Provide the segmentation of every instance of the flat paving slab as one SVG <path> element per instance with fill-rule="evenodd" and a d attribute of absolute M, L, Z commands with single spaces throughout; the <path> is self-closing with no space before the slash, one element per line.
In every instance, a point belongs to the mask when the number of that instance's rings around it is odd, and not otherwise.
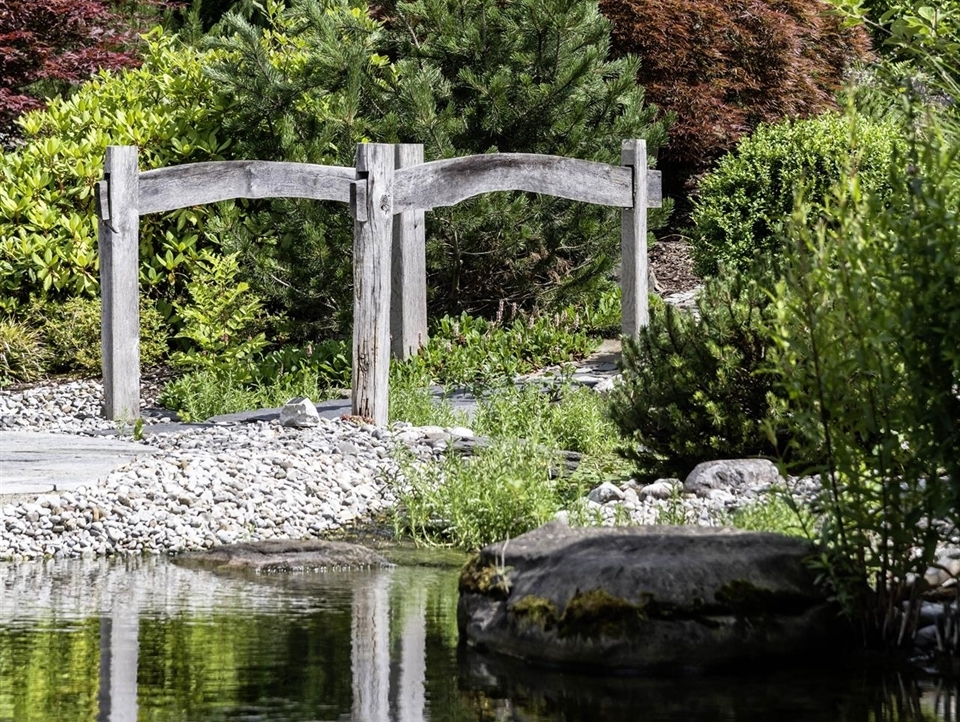
<path fill-rule="evenodd" d="M 156 449 L 138 443 L 103 437 L 97 437 L 30 431 L 0 431 L 0 497 L 28 495 L 33 496 L 54 491 L 70 490 L 95 484 L 118 468 L 140 457 L 157 453 Z"/>

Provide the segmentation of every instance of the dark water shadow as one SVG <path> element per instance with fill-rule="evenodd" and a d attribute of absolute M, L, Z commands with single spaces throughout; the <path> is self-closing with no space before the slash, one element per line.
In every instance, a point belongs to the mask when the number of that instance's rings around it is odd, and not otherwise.
<path fill-rule="evenodd" d="M 461 646 L 458 655 L 460 689 L 479 705 L 509 713 L 514 718 L 576 722 L 591 720 L 642 720 L 646 722 L 693 719 L 704 722 L 821 722 L 827 720 L 838 722 L 957 722 L 957 688 L 954 683 L 869 671 L 855 661 L 836 664 L 829 660 L 769 669 L 752 667 L 734 668 L 708 674 L 696 672 L 655 676 L 612 676 L 570 672 L 528 665 L 521 661 L 474 651 Z"/>

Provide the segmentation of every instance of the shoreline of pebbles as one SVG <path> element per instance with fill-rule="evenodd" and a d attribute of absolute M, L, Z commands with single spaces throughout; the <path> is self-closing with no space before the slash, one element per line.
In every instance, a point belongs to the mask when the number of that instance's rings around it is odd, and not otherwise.
<path fill-rule="evenodd" d="M 171 432 L 152 433 L 150 426 L 171 421 L 153 408 L 144 414 L 145 436 L 137 443 L 155 450 L 119 468 L 94 485 L 0 503 L 0 559 L 17 561 L 49 557 L 86 557 L 123 554 L 172 553 L 230 543 L 275 538 L 318 538 L 352 524 L 373 520 L 389 510 L 396 500 L 388 478 L 398 471 L 394 448 L 401 443 L 423 460 L 442 454 L 448 445 L 467 454 L 480 443 L 467 428 L 414 427 L 403 422 L 383 429 L 351 420 L 316 419 L 312 426 L 286 427 L 275 421 L 240 422 L 210 426 L 183 426 Z M 749 484 L 735 495 L 719 489 L 700 494 L 684 493 L 680 480 L 664 480 L 644 488 L 631 480 L 619 486 L 606 482 L 591 491 L 583 506 L 592 519 L 605 522 L 721 524 L 731 510 L 756 499 L 770 487 L 768 482 Z M 95 436 L 118 429 L 116 423 L 99 417 L 103 387 L 97 378 L 0 392 L 0 430 L 30 430 Z M 587 385 L 600 385 L 616 369 L 590 369 Z"/>

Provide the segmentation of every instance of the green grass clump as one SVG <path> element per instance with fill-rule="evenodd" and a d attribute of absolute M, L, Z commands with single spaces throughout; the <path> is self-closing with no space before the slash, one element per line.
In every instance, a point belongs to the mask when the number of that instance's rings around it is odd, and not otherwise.
<path fill-rule="evenodd" d="M 438 461 L 418 464 L 408 457 L 401 462 L 401 471 L 393 481 L 400 499 L 401 512 L 393 518 L 397 535 L 407 533 L 420 543 L 453 545 L 467 549 L 476 549 L 495 541 L 515 537 L 546 522 L 579 492 L 564 481 L 550 478 L 551 456 L 548 450 L 529 441 L 515 439 L 494 444 L 480 450 L 472 458 L 449 453 Z"/>
<path fill-rule="evenodd" d="M 8 317 L 0 319 L 0 387 L 16 381 L 24 382 L 33 381 L 41 377 L 44 371 L 44 363 L 47 352 L 41 342 L 41 335 L 35 328 Z"/>
<path fill-rule="evenodd" d="M 299 372 L 284 374 L 269 382 L 250 382 L 248 378 L 235 375 L 229 371 L 213 370 L 202 370 L 185 375 L 167 384 L 159 398 L 159 403 L 165 408 L 174 409 L 184 421 L 198 421 L 221 415 L 256 409 L 279 407 L 294 397 L 305 396 L 314 401 L 330 398 L 331 391 L 315 370 L 307 369 Z"/>
<path fill-rule="evenodd" d="M 623 476 L 626 465 L 613 453 L 617 438 L 615 427 L 605 416 L 605 399 L 591 390 L 564 385 L 548 391 L 532 385 L 517 387 L 512 385 L 491 391 L 480 398 L 472 426 L 475 432 L 488 438 L 491 444 L 466 458 L 452 452 L 435 461 L 417 462 L 405 454 L 393 485 L 400 501 L 393 521 L 398 534 L 409 534 L 420 543 L 447 544 L 470 549 L 524 533 L 553 518 L 562 509 L 572 510 L 571 519 L 578 523 L 596 523 L 601 520 L 584 513 L 579 503 L 590 488 L 603 480 Z M 556 451 L 563 449 L 584 454 L 579 467 L 570 475 L 557 474 L 563 464 Z M 435 406 L 423 390 L 422 408 L 433 407 L 437 416 L 418 417 L 418 422 L 444 425 L 446 411 Z"/>
<path fill-rule="evenodd" d="M 810 515 L 808 511 L 802 509 L 782 491 L 769 493 L 762 499 L 740 508 L 731 515 L 730 523 L 737 528 L 751 531 L 774 532 L 787 535 L 809 538 Z"/>
<path fill-rule="evenodd" d="M 429 343 L 408 363 L 412 369 L 443 385 L 475 385 L 500 383 L 545 367 L 583 358 L 592 351 L 596 343 L 588 334 L 575 311 L 571 308 L 557 314 L 518 317 L 508 324 L 476 318 L 465 313 L 458 317 L 444 316 L 433 326 Z"/>

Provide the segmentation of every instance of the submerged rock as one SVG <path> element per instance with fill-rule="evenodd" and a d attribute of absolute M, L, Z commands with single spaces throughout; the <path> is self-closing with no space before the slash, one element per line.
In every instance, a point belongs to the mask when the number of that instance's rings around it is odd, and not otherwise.
<path fill-rule="evenodd" d="M 321 572 L 391 566 L 383 556 L 362 546 L 343 542 L 316 540 L 267 540 L 258 542 L 230 544 L 203 551 L 185 553 L 175 558 L 177 562 L 184 565 L 220 571 L 246 569 L 261 573 L 298 572 L 312 571 Z"/>
<path fill-rule="evenodd" d="M 489 545 L 461 572 L 458 624 L 462 641 L 474 649 L 492 651 L 540 664 L 626 670 L 710 668 L 734 662 L 794 656 L 838 646 L 838 615 L 814 582 L 802 560 L 815 551 L 811 544 L 793 537 L 720 528 L 651 526 L 618 528 L 570 528 L 554 522 L 507 542 Z"/>

